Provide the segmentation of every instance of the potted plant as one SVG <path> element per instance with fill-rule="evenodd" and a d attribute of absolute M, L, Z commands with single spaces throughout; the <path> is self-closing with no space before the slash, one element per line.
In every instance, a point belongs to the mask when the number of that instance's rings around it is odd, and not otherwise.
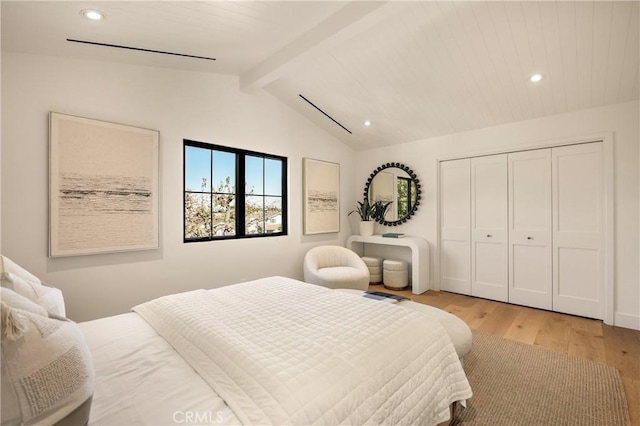
<path fill-rule="evenodd" d="M 368 197 L 364 197 L 363 202 L 357 201 L 357 208 L 349 213 L 350 216 L 353 213 L 357 213 L 360 217 L 359 229 L 360 235 L 367 236 L 373 235 L 374 221 L 373 222 L 374 216 L 373 217 L 374 211 L 373 205 L 370 204 Z"/>
<path fill-rule="evenodd" d="M 351 211 L 349 215 L 355 212 L 359 214 L 360 218 L 359 229 L 360 235 L 367 236 L 373 235 L 374 225 L 374 221 L 377 219 L 383 220 L 388 209 L 392 202 L 375 201 L 374 203 L 369 203 L 368 197 L 365 197 L 362 202 L 358 201 L 356 210 Z"/>

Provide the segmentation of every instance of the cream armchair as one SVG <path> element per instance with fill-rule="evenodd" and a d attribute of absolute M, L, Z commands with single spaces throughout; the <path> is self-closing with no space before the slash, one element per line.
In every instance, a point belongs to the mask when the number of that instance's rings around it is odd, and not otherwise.
<path fill-rule="evenodd" d="M 304 278 L 305 282 L 323 286 L 330 288 L 343 288 L 363 290 L 367 290 L 369 283 L 369 272 L 368 268 L 364 262 L 357 254 L 350 250 L 340 246 L 319 246 L 309 250 L 306 254 L 304 260 Z"/>

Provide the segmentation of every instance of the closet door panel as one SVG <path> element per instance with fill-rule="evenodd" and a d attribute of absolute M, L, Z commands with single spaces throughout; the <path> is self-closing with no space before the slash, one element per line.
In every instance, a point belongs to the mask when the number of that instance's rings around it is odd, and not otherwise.
<path fill-rule="evenodd" d="M 470 295 L 470 287 L 470 160 L 465 158 L 460 160 L 446 161 L 440 164 L 440 210 L 441 227 L 440 260 L 441 290 Z"/>
<path fill-rule="evenodd" d="M 552 245 L 551 172 L 551 149 L 542 149 L 508 154 L 509 198 L 509 302 L 544 309 L 552 309 Z"/>
<path fill-rule="evenodd" d="M 471 295 L 506 302 L 508 298 L 508 258 L 507 235 L 507 154 L 473 158 L 471 161 Z"/>
<path fill-rule="evenodd" d="M 472 291 L 471 295 L 506 302 L 508 294 L 507 280 L 508 278 L 506 244 L 499 243 L 475 241 L 473 245 L 472 270 Z"/>
<path fill-rule="evenodd" d="M 594 143 L 556 148 L 552 149 L 554 239 L 553 240 L 553 292 L 554 310 L 561 312 L 601 319 L 604 318 L 603 218 L 603 188 L 602 143 Z"/>
<path fill-rule="evenodd" d="M 512 244 L 512 256 L 513 262 L 511 266 L 511 272 L 512 279 L 511 284 L 515 297 L 510 298 L 510 302 L 534 307 L 533 302 L 542 297 L 546 302 L 547 296 L 550 292 L 549 283 L 550 268 L 547 267 L 550 252 L 548 247 L 530 244 Z M 551 309 L 551 303 L 540 306 L 535 306 L 542 308 Z"/>

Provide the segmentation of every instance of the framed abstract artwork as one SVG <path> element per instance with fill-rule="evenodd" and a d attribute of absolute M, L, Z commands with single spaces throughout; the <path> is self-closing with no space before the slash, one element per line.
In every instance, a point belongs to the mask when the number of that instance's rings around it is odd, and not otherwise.
<path fill-rule="evenodd" d="M 51 111 L 49 119 L 49 257 L 73 256 L 133 250 L 159 249 L 159 131 L 152 130 L 58 113 Z"/>
<path fill-rule="evenodd" d="M 340 181 L 339 164 L 307 158 L 303 158 L 303 234 L 308 235 L 326 233 L 340 232 Z"/>

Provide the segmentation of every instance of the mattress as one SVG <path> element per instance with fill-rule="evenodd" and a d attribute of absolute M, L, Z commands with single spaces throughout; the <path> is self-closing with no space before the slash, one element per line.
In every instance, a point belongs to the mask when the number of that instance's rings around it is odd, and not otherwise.
<path fill-rule="evenodd" d="M 80 325 L 94 359 L 95 375 L 95 388 L 91 412 L 90 425 L 164 425 L 187 424 L 240 424 L 238 419 L 224 402 L 212 389 L 154 329 L 136 313 L 129 313 L 78 324 Z"/>
<path fill-rule="evenodd" d="M 207 291 L 202 290 L 163 297 L 139 306 L 133 312 L 79 324 L 94 359 L 95 387 L 89 424 L 97 425 L 258 424 L 325 424 L 348 423 L 360 424 L 439 423 L 448 415 L 448 404 L 471 397 L 471 392 L 450 339 L 438 323 L 424 314 L 282 277 L 272 277 Z M 321 385 L 326 382 L 346 393 L 322 391 L 309 385 Z M 300 418 L 314 419 L 305 423 Z"/>

